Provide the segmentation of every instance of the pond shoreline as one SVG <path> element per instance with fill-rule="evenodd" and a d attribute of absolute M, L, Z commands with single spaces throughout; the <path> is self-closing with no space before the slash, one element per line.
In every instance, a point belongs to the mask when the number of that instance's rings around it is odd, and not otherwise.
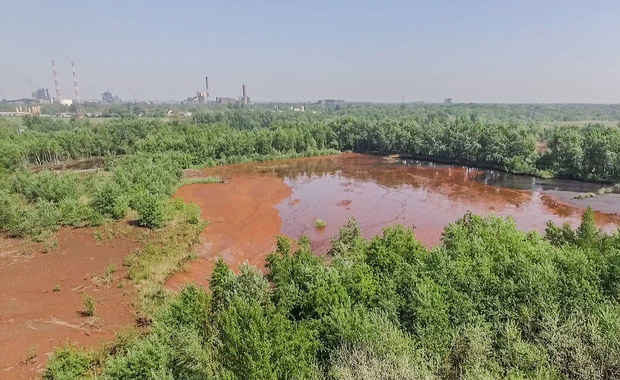
<path fill-rule="evenodd" d="M 468 160 L 460 160 L 440 158 L 433 156 L 416 155 L 403 153 L 359 150 L 353 150 L 354 153 L 364 154 L 394 158 L 411 159 L 431 162 L 443 164 L 456 165 L 464 166 L 472 169 L 493 170 L 511 174 L 529 176 L 541 179 L 559 179 L 572 180 L 587 183 L 591 183 L 609 185 L 613 185 L 617 182 L 612 181 L 592 180 L 559 175 L 553 176 L 545 176 L 538 172 L 526 172 L 512 171 L 498 165 L 486 164 Z"/>

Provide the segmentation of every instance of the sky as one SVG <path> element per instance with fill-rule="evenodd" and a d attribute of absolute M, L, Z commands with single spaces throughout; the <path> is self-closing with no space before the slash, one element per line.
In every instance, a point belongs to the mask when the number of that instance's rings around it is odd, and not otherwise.
<path fill-rule="evenodd" d="M 124 99 L 179 101 L 204 89 L 204 77 L 208 74 L 211 100 L 218 96 L 241 96 L 241 84 L 246 84 L 252 101 L 310 101 L 329 98 L 349 101 L 406 102 L 420 101 L 439 102 L 448 96 L 458 102 L 525 103 L 620 103 L 620 1 L 527 0 L 481 1 L 454 0 L 412 1 L 380 0 L 246 1 L 68 0 L 64 1 L 0 0 L 0 99 L 14 99 L 29 96 L 34 89 L 44 87 L 54 92 L 51 59 L 56 61 L 62 97 L 74 97 L 70 61 L 75 62 L 81 99 L 97 99 L 108 90 Z"/>

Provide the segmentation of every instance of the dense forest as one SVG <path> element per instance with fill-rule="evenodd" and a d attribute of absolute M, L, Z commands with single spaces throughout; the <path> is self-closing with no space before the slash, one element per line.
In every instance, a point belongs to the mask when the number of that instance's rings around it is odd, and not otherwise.
<path fill-rule="evenodd" d="M 279 239 L 277 250 L 267 258 L 268 275 L 245 264 L 238 275 L 219 260 L 210 279 L 210 291 L 190 285 L 161 307 L 154 317 L 150 333 L 125 332 L 99 351 L 86 352 L 69 346 L 54 352 L 43 378 L 52 379 L 98 376 L 103 379 L 567 379 L 616 379 L 620 374 L 620 235 L 606 236 L 597 230 L 590 209 L 577 230 L 549 224 L 546 235 L 518 232 L 514 222 L 493 217 L 483 218 L 469 214 L 445 228 L 442 245 L 428 252 L 416 239 L 413 231 L 400 226 L 386 228 L 382 236 L 366 240 L 353 220 L 346 223 L 326 257 L 314 256 L 304 238 L 293 253 L 287 239 Z"/>
<path fill-rule="evenodd" d="M 579 229 L 549 224 L 545 235 L 519 232 L 512 221 L 468 215 L 446 228 L 441 246 L 428 251 L 416 240 L 413 232 L 397 225 L 386 229 L 382 237 L 363 239 L 353 220 L 343 227 L 325 258 L 312 253 L 305 238 L 293 253 L 287 239 L 279 239 L 277 251 L 268 257 L 266 275 L 246 264 L 237 275 L 221 261 L 215 267 L 208 290 L 189 285 L 175 296 L 162 296 L 160 282 L 186 258 L 192 243 L 173 238 L 177 255 L 142 294 L 148 329 L 121 331 L 115 341 L 90 352 L 69 346 L 55 352 L 44 375 L 46 379 L 100 378 L 121 379 L 287 378 L 390 379 L 530 379 L 611 379 L 620 377 L 620 234 L 604 235 L 594 225 L 592 213 L 588 210 Z M 543 176 L 620 183 L 620 126 L 598 122 L 620 119 L 618 106 L 403 105 L 399 106 L 337 106 L 297 112 L 260 107 L 195 109 L 190 117 L 153 118 L 127 117 L 98 121 L 27 116 L 20 123 L 0 118 L 0 229 L 5 235 L 44 240 L 60 226 L 97 226 L 112 220 L 134 217 L 139 225 L 159 231 L 191 230 L 189 241 L 197 237 L 203 225 L 198 208 L 170 198 L 182 182 L 183 169 L 251 161 L 355 151 L 401 154 L 420 158 Z M 149 264 L 136 257 L 134 278 L 148 278 Z M 161 254 L 156 243 L 150 248 L 151 259 Z M 584 119 L 582 125 L 554 124 Z M 180 215 L 184 223 L 169 223 Z"/>

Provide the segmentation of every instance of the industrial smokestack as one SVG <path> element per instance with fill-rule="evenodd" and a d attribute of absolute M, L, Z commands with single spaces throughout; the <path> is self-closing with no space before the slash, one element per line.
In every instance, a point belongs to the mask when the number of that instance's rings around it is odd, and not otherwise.
<path fill-rule="evenodd" d="M 60 100 L 60 92 L 58 82 L 57 74 L 55 64 L 53 59 L 52 61 L 52 65 L 54 80 L 56 96 L 56 101 L 59 102 Z"/>
<path fill-rule="evenodd" d="M 206 102 L 208 105 L 209 101 L 209 89 L 208 76 L 205 76 L 206 88 L 206 94 L 205 92 Z"/>
<path fill-rule="evenodd" d="M 243 105 L 247 105 L 247 97 L 246 86 L 244 83 L 242 86 L 242 101 Z"/>
<path fill-rule="evenodd" d="M 75 66 L 73 60 L 71 63 L 72 67 L 72 71 L 74 86 L 75 94 L 75 98 L 76 102 L 78 102 L 80 101 L 79 97 L 78 86 L 77 82 L 76 71 Z"/>

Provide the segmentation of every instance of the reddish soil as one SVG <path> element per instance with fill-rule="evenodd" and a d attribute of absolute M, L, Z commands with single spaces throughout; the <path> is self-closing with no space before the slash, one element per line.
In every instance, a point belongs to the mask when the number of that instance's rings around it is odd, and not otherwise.
<path fill-rule="evenodd" d="M 88 346 L 96 345 L 102 340 L 111 340 L 118 329 L 132 324 L 135 318 L 132 305 L 133 291 L 129 283 L 122 280 L 126 275 L 126 269 L 122 264 L 125 257 L 139 245 L 128 237 L 117 237 L 110 241 L 96 243 L 93 234 L 94 230 L 89 228 L 75 229 L 63 228 L 57 234 L 58 248 L 42 254 L 42 244 L 29 244 L 17 239 L 0 238 L 0 272 L 2 276 L 0 283 L 0 360 L 0 379 L 24 379 L 39 378 L 47 360 L 55 347 L 70 343 Z M 95 300 L 95 317 L 82 316 L 84 292 Z M 105 269 L 112 263 L 118 270 L 109 276 L 109 280 L 104 279 Z M 117 287 L 120 280 L 125 284 L 122 288 Z M 61 291 L 54 291 L 54 286 L 59 286 Z"/>
<path fill-rule="evenodd" d="M 226 183 L 200 184 L 187 185 L 179 189 L 175 195 L 185 201 L 198 204 L 202 211 L 202 215 L 209 223 L 202 235 L 201 243 L 196 249 L 199 258 L 189 263 L 184 271 L 172 276 L 166 284 L 168 288 L 177 288 L 187 283 L 207 284 L 215 260 L 220 257 L 234 269 L 238 269 L 239 265 L 246 261 L 259 267 L 264 267 L 264 257 L 275 248 L 275 235 L 279 234 L 281 229 L 281 219 L 277 210 L 274 206 L 290 195 L 292 190 L 279 178 L 274 176 L 248 176 L 241 175 L 226 179 Z M 207 175 L 221 174 L 209 171 Z"/>

